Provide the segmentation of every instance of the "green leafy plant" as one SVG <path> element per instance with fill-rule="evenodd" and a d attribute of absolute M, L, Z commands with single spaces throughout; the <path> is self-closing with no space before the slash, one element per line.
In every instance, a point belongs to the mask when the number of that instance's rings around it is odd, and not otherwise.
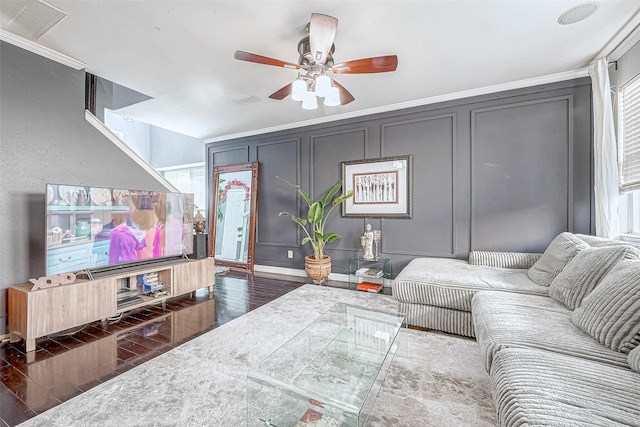
<path fill-rule="evenodd" d="M 298 185 L 293 184 L 281 178 L 277 177 L 276 178 L 295 188 L 297 192 L 304 200 L 307 204 L 307 219 L 298 217 L 287 212 L 280 212 L 278 216 L 288 216 L 304 230 L 306 235 L 301 242 L 302 245 L 310 243 L 312 247 L 315 259 L 320 260 L 324 258 L 324 248 L 326 244 L 337 240 L 340 236 L 334 232 L 325 233 L 325 226 L 328 218 L 333 210 L 343 202 L 353 196 L 352 190 L 346 193 L 339 193 L 342 187 L 342 181 L 339 181 L 329 189 L 322 199 L 316 201 L 312 201 L 308 194 Z M 310 225 L 309 229 L 306 225 Z"/>

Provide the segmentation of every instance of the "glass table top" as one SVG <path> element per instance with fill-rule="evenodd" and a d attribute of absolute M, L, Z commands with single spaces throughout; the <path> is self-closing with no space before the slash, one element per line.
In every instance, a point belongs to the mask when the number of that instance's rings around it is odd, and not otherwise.
<path fill-rule="evenodd" d="M 248 425 L 279 426 L 332 425 L 339 426 L 364 425 L 397 347 L 396 339 L 399 331 L 405 324 L 405 314 L 378 311 L 352 305 L 338 303 L 252 369 L 248 375 Z M 304 419 L 315 418 L 324 418 L 324 424 L 305 424 Z"/>

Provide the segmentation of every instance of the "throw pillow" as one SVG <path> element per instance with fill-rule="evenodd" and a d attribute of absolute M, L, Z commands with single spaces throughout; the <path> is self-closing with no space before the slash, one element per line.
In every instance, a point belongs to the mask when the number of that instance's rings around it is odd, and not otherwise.
<path fill-rule="evenodd" d="M 579 328 L 607 347 L 626 354 L 640 343 L 640 260 L 623 260 L 615 264 L 601 282 L 589 295 L 585 297 L 580 307 L 576 308 L 571 315 L 570 320 Z"/>
<path fill-rule="evenodd" d="M 580 305 L 582 301 L 599 283 L 616 263 L 624 258 L 635 259 L 640 258 L 640 250 L 629 246 L 607 246 L 605 247 L 590 247 L 578 253 L 555 278 L 552 282 L 549 289 L 549 296 L 574 311 Z"/>
<path fill-rule="evenodd" d="M 533 281 L 542 286 L 550 286 L 553 280 L 573 258 L 579 252 L 589 247 L 588 244 L 568 232 L 563 232 L 553 239 L 541 257 L 527 272 L 528 277 Z"/>
<path fill-rule="evenodd" d="M 639 346 L 635 348 L 628 354 L 628 363 L 632 370 L 636 372 L 640 373 L 640 346 Z"/>
<path fill-rule="evenodd" d="M 590 235 L 578 234 L 573 234 L 577 237 L 586 243 L 591 247 L 614 246 L 626 245 L 627 246 L 638 246 L 631 243 L 620 240 L 616 240 L 607 238 Z"/>

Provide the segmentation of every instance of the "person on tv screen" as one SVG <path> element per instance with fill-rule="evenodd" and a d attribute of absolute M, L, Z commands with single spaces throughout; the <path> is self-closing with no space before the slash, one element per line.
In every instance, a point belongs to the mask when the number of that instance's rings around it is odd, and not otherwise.
<path fill-rule="evenodd" d="M 92 253 L 96 254 L 96 266 L 102 266 L 110 264 L 109 259 L 110 250 L 109 252 L 111 233 L 116 226 L 124 222 L 131 228 L 136 228 L 127 212 L 111 212 L 111 221 L 102 226 L 101 230 L 95 235 Z"/>
<path fill-rule="evenodd" d="M 133 222 L 139 226 L 143 235 L 144 247 L 136 251 L 138 259 L 147 259 L 162 256 L 161 245 L 161 228 L 158 217 L 154 208 L 158 197 L 154 192 L 145 193 L 136 194 L 134 199 L 135 209 L 132 215 Z"/>
<path fill-rule="evenodd" d="M 130 221 L 128 213 L 113 213 L 112 220 L 115 226 L 110 232 L 109 257 L 109 265 L 125 262 L 134 261 L 138 259 L 138 252 L 145 248 L 146 243 L 140 229 Z"/>

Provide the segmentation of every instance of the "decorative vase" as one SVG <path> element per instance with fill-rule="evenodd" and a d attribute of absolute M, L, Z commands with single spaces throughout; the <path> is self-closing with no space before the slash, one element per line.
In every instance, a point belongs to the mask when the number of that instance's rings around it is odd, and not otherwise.
<path fill-rule="evenodd" d="M 316 260 L 313 256 L 305 256 L 305 272 L 309 278 L 313 279 L 314 283 L 320 285 L 324 285 L 331 271 L 331 258 L 328 256 L 324 256 L 324 258 L 320 260 Z"/>

